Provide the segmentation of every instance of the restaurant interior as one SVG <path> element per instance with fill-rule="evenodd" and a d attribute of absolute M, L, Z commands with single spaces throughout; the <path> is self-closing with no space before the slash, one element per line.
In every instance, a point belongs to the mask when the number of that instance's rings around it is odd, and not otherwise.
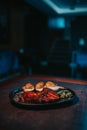
<path fill-rule="evenodd" d="M 87 130 L 87 0 L 0 0 L 0 130 Z"/>
<path fill-rule="evenodd" d="M 69 78 L 74 79 L 83 80 L 87 80 L 87 1 L 85 0 L 73 0 L 75 1 L 69 0 L 11 0 L 13 1 L 7 0 L 1 0 L 0 5 L 0 82 L 7 79 L 23 74 L 35 75 L 39 75 Z"/>

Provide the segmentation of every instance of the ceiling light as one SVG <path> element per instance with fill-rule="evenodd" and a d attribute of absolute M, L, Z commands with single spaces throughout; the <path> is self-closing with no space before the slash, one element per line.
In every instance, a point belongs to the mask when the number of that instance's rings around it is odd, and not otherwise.
<path fill-rule="evenodd" d="M 55 3 L 52 2 L 54 1 L 48 0 L 43 0 L 43 2 L 44 2 L 53 9 L 56 13 L 61 14 L 69 14 L 78 13 L 82 13 L 87 12 L 87 8 L 85 6 L 84 8 L 76 7 L 72 9 L 73 8 L 62 8 L 58 7 Z"/>

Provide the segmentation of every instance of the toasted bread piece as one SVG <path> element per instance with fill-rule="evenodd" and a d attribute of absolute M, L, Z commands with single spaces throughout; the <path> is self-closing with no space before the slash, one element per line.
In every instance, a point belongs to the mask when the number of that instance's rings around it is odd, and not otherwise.
<path fill-rule="evenodd" d="M 55 88 L 56 84 L 55 83 L 51 81 L 47 81 L 45 86 L 47 87 L 51 87 L 52 86 L 53 87 L 54 86 Z"/>
<path fill-rule="evenodd" d="M 47 81 L 45 87 L 46 88 L 48 88 L 52 90 L 57 91 L 59 89 L 64 89 L 64 87 L 60 86 L 55 83 L 51 81 Z"/>
<path fill-rule="evenodd" d="M 33 91 L 34 89 L 34 85 L 30 84 L 32 83 L 26 83 L 28 84 L 24 84 L 26 85 L 22 87 L 23 91 Z"/>
<path fill-rule="evenodd" d="M 44 82 L 41 81 L 39 82 L 35 85 L 35 89 L 38 91 L 42 91 L 44 87 Z"/>

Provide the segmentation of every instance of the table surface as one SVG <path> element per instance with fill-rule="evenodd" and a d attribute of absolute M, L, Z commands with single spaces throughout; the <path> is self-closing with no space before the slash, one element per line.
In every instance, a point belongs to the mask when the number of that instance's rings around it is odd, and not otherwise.
<path fill-rule="evenodd" d="M 41 130 L 82 130 L 87 130 L 87 81 L 83 81 L 70 79 L 53 77 L 39 76 L 27 75 L 23 75 L 13 79 L 0 83 L 0 130 Z M 49 80 L 57 82 L 58 84 L 71 89 L 75 92 L 79 100 L 76 104 L 70 106 L 59 108 L 47 109 L 39 110 L 41 109 L 35 110 L 30 110 L 22 109 L 18 108 L 10 103 L 9 97 L 9 93 L 14 89 L 23 86 L 25 83 L 30 82 L 35 83 L 39 81 L 46 81 Z"/>

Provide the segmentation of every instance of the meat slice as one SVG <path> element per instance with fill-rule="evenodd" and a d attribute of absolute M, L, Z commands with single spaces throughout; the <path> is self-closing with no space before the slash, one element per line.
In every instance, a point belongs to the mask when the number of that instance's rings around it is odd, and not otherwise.
<path fill-rule="evenodd" d="M 26 103 L 28 102 L 29 103 L 45 103 L 54 101 L 59 100 L 60 97 L 58 96 L 60 95 L 56 94 L 58 93 L 48 88 L 44 88 L 41 92 L 33 92 L 35 91 L 29 92 L 25 92 L 20 96 L 23 96 L 19 99 L 24 99 L 21 101 Z"/>

